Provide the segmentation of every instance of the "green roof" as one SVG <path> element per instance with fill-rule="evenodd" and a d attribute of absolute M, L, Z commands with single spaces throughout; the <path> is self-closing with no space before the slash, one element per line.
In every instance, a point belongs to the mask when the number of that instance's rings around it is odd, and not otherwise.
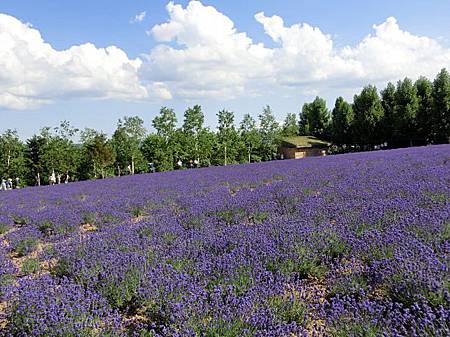
<path fill-rule="evenodd" d="M 324 141 L 312 136 L 295 136 L 291 137 L 286 137 L 282 139 L 282 146 L 301 148 L 302 147 L 326 147 L 330 145 L 331 144 L 325 141 Z"/>

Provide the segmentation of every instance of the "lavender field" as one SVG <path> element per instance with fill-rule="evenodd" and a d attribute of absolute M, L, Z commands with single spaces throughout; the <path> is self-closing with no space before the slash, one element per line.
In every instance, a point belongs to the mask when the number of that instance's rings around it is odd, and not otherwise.
<path fill-rule="evenodd" d="M 160 173 L 11 191 L 0 193 L 0 329 L 3 336 L 203 336 L 207 337 L 270 336 L 450 336 L 450 145 L 364 153 Z"/>

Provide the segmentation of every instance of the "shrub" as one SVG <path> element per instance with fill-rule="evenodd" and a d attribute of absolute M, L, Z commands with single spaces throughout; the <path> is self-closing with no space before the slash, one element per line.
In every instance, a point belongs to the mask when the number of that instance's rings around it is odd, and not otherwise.
<path fill-rule="evenodd" d="M 3 223 L 0 223 L 0 235 L 4 234 L 10 230 L 11 228 L 11 226 Z"/>
<path fill-rule="evenodd" d="M 14 250 L 18 255 L 20 257 L 27 255 L 33 251 L 35 250 L 39 243 L 38 239 L 34 238 L 24 238 L 26 239 L 22 239 L 15 245 Z"/>
<path fill-rule="evenodd" d="M 24 260 L 21 268 L 21 272 L 26 275 L 37 273 L 40 269 L 40 264 L 38 259 L 32 258 L 28 258 Z"/>
<path fill-rule="evenodd" d="M 295 323 L 301 326 L 306 323 L 307 313 L 307 305 L 303 302 L 293 296 L 280 296 L 275 296 L 269 299 L 269 305 L 276 319 L 282 322 L 289 323 Z"/>
<path fill-rule="evenodd" d="M 130 306 L 136 306 L 137 302 L 136 300 L 138 293 L 139 287 L 143 276 L 140 270 L 132 266 L 125 274 L 122 279 L 118 279 L 112 278 L 107 280 L 105 284 L 99 284 L 99 290 L 103 296 L 108 299 L 108 301 L 113 308 L 123 309 Z"/>
<path fill-rule="evenodd" d="M 97 217 L 96 213 L 92 212 L 86 212 L 82 214 L 82 224 L 89 224 L 93 225 L 96 223 Z"/>
<path fill-rule="evenodd" d="M 55 230 L 55 228 L 54 224 L 50 221 L 45 221 L 41 223 L 38 228 L 41 233 L 47 236 L 49 236 L 53 234 Z"/>

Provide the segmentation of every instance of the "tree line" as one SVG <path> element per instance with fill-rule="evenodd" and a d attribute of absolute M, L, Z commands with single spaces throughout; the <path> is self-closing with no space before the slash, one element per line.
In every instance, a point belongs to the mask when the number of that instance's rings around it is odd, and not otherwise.
<path fill-rule="evenodd" d="M 266 106 L 256 119 L 249 114 L 245 114 L 238 125 L 235 120 L 233 111 L 222 110 L 217 113 L 217 127 L 215 131 L 205 126 L 203 109 L 198 105 L 186 109 L 180 128 L 173 108 L 161 107 L 158 115 L 151 122 L 154 132 L 148 132 L 142 119 L 136 116 L 120 118 L 111 138 L 101 131 L 93 129 L 78 130 L 65 121 L 55 128 L 46 127 L 25 142 L 21 141 L 16 131 L 7 129 L 0 137 L 0 175 L 3 179 L 19 177 L 23 185 L 49 184 L 49 177 L 54 177 L 56 183 L 101 178 L 146 172 L 274 160 L 278 158 L 278 148 L 283 138 L 298 135 L 313 136 L 332 142 L 331 152 L 340 152 L 368 150 L 381 147 L 391 148 L 442 143 L 448 143 L 450 138 L 450 74 L 443 68 L 432 82 L 423 76 L 414 82 L 408 78 L 399 81 L 395 84 L 389 83 L 379 94 L 375 86 L 369 84 L 353 97 L 353 102 L 346 102 L 342 97 L 338 97 L 332 110 L 328 109 L 324 99 L 317 97 L 311 102 L 304 104 L 298 117 L 295 113 L 288 113 L 282 124 L 278 123 L 270 107 Z M 80 141 L 73 141 L 77 135 Z"/>

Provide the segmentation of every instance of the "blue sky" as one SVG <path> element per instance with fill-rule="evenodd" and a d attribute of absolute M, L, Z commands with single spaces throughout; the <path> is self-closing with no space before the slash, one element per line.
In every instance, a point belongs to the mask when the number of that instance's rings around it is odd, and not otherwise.
<path fill-rule="evenodd" d="M 181 121 L 186 106 L 200 103 L 204 108 L 209 126 L 215 126 L 215 115 L 220 108 L 235 110 L 238 119 L 247 112 L 256 116 L 265 104 L 270 104 L 280 120 L 289 112 L 298 112 L 303 104 L 318 94 L 326 98 L 330 105 L 339 93 L 348 99 L 365 83 L 374 83 L 381 87 L 388 81 L 408 76 L 414 78 L 421 74 L 431 77 L 443 66 L 450 67 L 450 1 L 428 1 L 203 1 L 195 6 L 186 1 L 175 1 L 170 13 L 167 0 L 109 1 L 1 0 L 0 13 L 8 15 L 0 19 L 0 35 L 5 34 L 14 42 L 15 48 L 0 44 L 0 57 L 4 51 L 13 61 L 0 63 L 0 91 L 7 92 L 0 99 L 0 131 L 10 128 L 17 129 L 22 138 L 27 138 L 46 125 L 57 125 L 60 120 L 68 119 L 77 127 L 93 127 L 111 133 L 119 116 L 138 115 L 145 119 L 147 127 L 162 105 L 174 107 Z M 58 52 L 87 43 L 95 44 L 95 49 L 84 47 L 60 56 Z M 103 53 L 101 47 L 115 46 L 126 54 Z M 42 42 L 34 36 L 22 37 L 31 29 L 40 32 Z M 96 69 L 110 63 L 114 65 L 101 70 L 102 78 L 97 78 Z M 142 11 L 145 15 L 141 22 L 131 22 Z M 151 31 L 153 27 L 169 21 L 170 25 Z M 20 23 L 30 23 L 32 27 L 20 26 Z M 245 33 L 250 42 L 238 34 Z M 264 12 L 257 20 L 254 14 Z M 19 21 L 12 24 L 9 17 Z M 18 68 L 12 72 L 11 64 Z M 50 51 L 43 41 L 50 45 Z"/>

